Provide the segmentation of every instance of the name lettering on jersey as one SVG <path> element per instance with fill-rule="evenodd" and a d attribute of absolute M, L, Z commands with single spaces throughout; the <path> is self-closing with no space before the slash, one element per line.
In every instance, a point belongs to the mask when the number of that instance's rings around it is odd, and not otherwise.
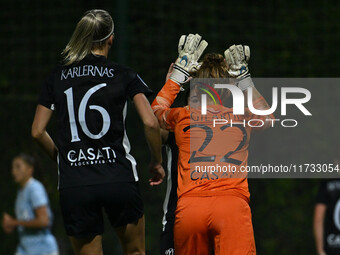
<path fill-rule="evenodd" d="M 86 150 L 80 149 L 74 150 L 70 150 L 67 154 L 67 158 L 69 162 L 70 166 L 79 166 L 88 165 L 99 164 L 114 163 L 116 158 L 116 154 L 114 150 L 110 147 L 104 147 L 99 149 L 89 148 Z"/>
<path fill-rule="evenodd" d="M 239 115 L 233 115 L 233 113 L 231 112 L 224 113 L 212 115 L 203 115 L 198 112 L 192 111 L 190 113 L 190 119 L 193 121 L 202 121 L 206 122 L 210 121 L 212 122 L 215 120 L 221 120 L 221 119 L 225 120 L 229 120 L 233 119 L 241 122 L 243 117 Z"/>
<path fill-rule="evenodd" d="M 237 167 L 232 165 L 221 165 L 217 164 L 215 165 L 195 165 L 195 170 L 191 171 L 191 175 L 190 176 L 192 181 L 193 181 L 197 184 L 201 184 L 206 182 L 207 181 L 211 180 L 215 180 L 223 178 L 231 178 L 235 177 L 235 174 L 239 174 L 237 171 Z M 238 178 L 240 177 L 239 175 Z"/>
<path fill-rule="evenodd" d="M 106 67 L 101 67 L 90 65 L 85 65 L 81 66 L 63 69 L 61 73 L 61 80 L 65 80 L 71 78 L 81 77 L 86 76 L 96 76 L 112 78 L 114 75 L 114 69 Z"/>

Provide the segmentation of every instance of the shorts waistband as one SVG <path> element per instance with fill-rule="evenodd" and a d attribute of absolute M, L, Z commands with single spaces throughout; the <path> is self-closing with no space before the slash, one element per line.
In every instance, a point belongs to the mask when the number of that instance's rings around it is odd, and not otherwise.
<path fill-rule="evenodd" d="M 203 191 L 197 192 L 199 191 L 191 192 L 193 191 L 185 193 L 179 197 L 203 197 L 222 196 L 235 196 L 241 198 L 247 202 L 248 204 L 250 201 L 249 197 L 245 195 L 238 191 L 232 190 L 215 191 L 211 191 L 209 190 L 207 191 Z"/>

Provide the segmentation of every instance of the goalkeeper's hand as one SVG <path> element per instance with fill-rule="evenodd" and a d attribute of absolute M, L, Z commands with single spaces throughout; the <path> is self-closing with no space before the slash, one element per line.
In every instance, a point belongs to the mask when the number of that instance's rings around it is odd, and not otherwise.
<path fill-rule="evenodd" d="M 240 78 L 244 76 L 249 73 L 248 64 L 248 62 L 250 58 L 250 50 L 249 46 L 245 45 L 233 45 L 230 47 L 224 53 L 225 59 L 228 66 L 228 72 L 231 77 Z"/>
<path fill-rule="evenodd" d="M 201 41 L 201 36 L 197 34 L 196 35 L 190 34 L 188 35 L 182 35 L 179 41 L 178 47 L 178 51 L 179 55 L 175 62 L 173 67 L 173 71 L 170 77 L 170 79 L 177 83 L 177 84 L 182 85 L 188 81 L 190 77 L 189 72 L 196 70 L 199 68 L 198 60 L 207 46 L 209 44 L 204 40 Z"/>
<path fill-rule="evenodd" d="M 236 84 L 241 90 L 245 90 L 249 87 L 254 87 L 254 84 L 251 79 L 248 66 L 248 62 L 250 58 L 250 50 L 249 46 L 245 45 L 233 45 L 230 47 L 224 52 L 225 58 L 228 68 L 228 72 L 230 76 L 236 78 Z"/>

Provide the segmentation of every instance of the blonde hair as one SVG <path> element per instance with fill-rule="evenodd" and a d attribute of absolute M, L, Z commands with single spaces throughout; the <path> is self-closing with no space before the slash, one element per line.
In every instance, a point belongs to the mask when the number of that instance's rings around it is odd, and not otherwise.
<path fill-rule="evenodd" d="M 108 12 L 104 10 L 95 10 L 95 9 L 86 12 L 78 23 L 67 45 L 62 52 L 63 57 L 63 61 L 65 65 L 70 65 L 76 62 L 78 62 L 85 58 L 85 56 L 89 54 L 93 48 L 102 47 L 108 38 L 113 34 L 114 28 L 113 20 Z"/>

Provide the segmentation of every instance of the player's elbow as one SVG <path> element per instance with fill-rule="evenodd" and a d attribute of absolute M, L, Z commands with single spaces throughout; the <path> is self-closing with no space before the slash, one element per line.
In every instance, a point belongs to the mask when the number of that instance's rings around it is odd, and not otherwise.
<path fill-rule="evenodd" d="M 152 129 L 159 129 L 159 124 L 157 119 L 156 116 L 153 115 L 148 117 L 144 119 L 143 118 L 143 123 L 144 127 Z"/>
<path fill-rule="evenodd" d="M 34 139 L 38 140 L 37 139 L 41 138 L 42 134 L 43 136 L 44 131 L 38 128 L 33 125 L 31 131 L 31 135 Z"/>

